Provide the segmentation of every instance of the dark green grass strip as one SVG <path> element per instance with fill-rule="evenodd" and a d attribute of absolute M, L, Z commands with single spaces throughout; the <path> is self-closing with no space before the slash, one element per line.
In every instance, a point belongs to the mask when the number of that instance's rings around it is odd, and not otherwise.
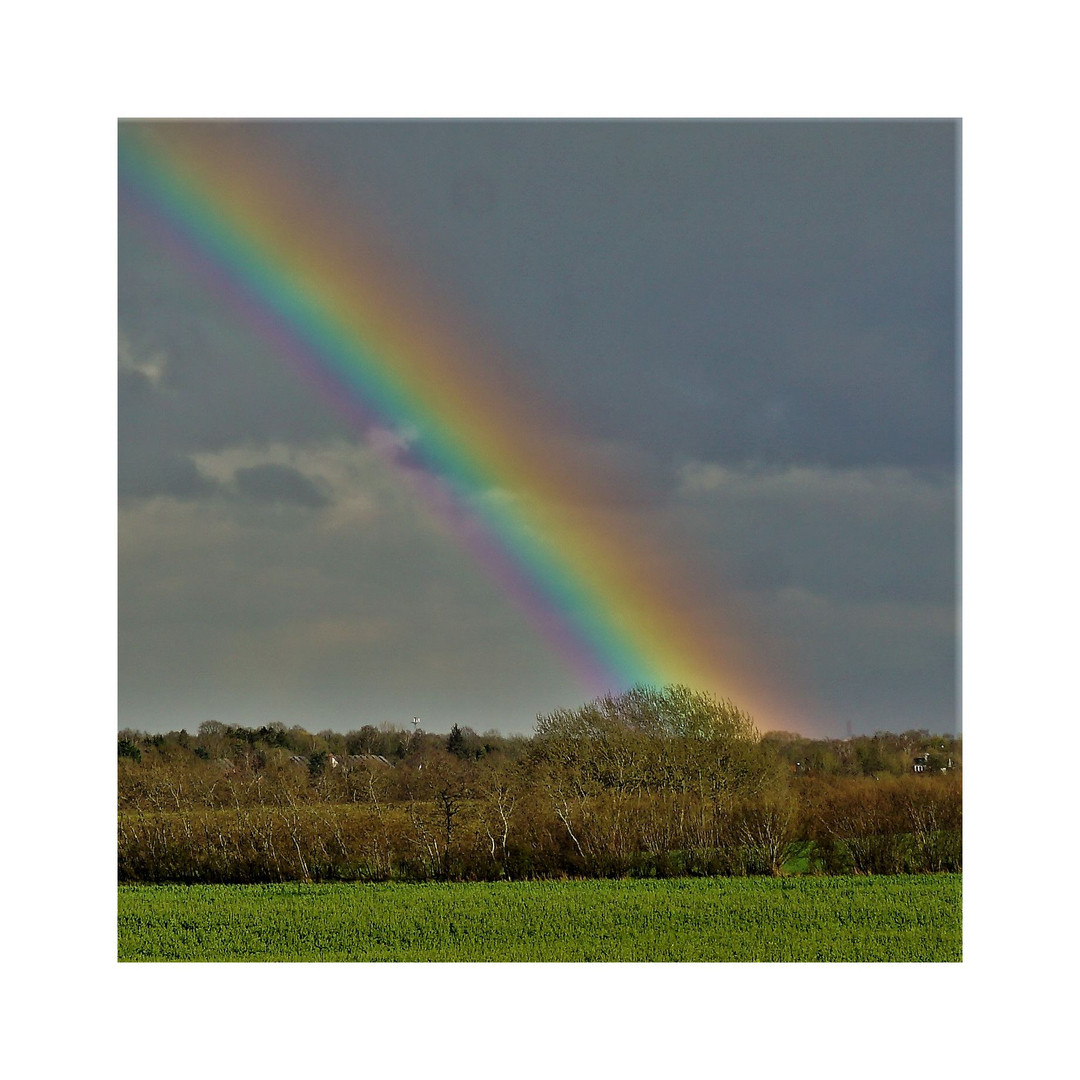
<path fill-rule="evenodd" d="M 961 960 L 961 875 L 645 880 L 438 884 L 392 884 L 125 886 L 119 888 L 119 960 L 142 961 L 957 961 Z"/>

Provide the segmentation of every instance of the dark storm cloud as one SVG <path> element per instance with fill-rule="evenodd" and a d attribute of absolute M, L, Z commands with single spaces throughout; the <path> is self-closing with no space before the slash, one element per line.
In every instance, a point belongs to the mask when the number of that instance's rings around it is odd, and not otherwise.
<path fill-rule="evenodd" d="M 341 188 L 352 188 L 402 224 L 409 256 L 426 261 L 437 281 L 453 281 L 470 308 L 486 314 L 545 392 L 605 439 L 629 431 L 659 452 L 708 460 L 953 466 L 954 461 L 955 363 L 956 127 L 947 122 L 755 123 L 491 123 L 358 124 L 344 138 L 340 125 L 282 126 L 278 135 Z"/>
<path fill-rule="evenodd" d="M 266 125 L 266 132 L 302 162 L 311 179 L 385 223 L 400 257 L 418 263 L 479 327 L 493 329 L 505 344 L 504 363 L 518 366 L 541 397 L 602 440 L 632 437 L 642 449 L 667 460 L 953 467 L 955 460 L 956 127 L 948 122 L 732 123 L 382 123 Z M 120 300 L 123 326 L 135 342 L 167 352 L 173 401 L 163 423 L 182 449 L 221 447 L 241 440 L 312 439 L 340 434 L 343 427 L 265 347 L 175 266 L 122 213 Z"/>
<path fill-rule="evenodd" d="M 236 489 L 243 498 L 256 502 L 291 504 L 312 508 L 319 508 L 329 505 L 330 500 L 315 483 L 302 473 L 290 467 L 273 463 L 238 469 L 233 477 Z"/>

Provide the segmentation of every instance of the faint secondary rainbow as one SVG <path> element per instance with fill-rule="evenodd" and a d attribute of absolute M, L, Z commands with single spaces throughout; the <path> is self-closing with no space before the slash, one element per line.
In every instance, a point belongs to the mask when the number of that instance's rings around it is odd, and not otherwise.
<path fill-rule="evenodd" d="M 605 535 L 600 518 L 589 509 L 589 479 L 547 436 L 542 419 L 470 368 L 467 351 L 431 325 L 415 299 L 400 295 L 385 275 L 343 240 L 328 209 L 297 176 L 230 136 L 227 126 L 125 124 L 120 128 L 119 187 L 124 206 L 293 363 L 362 432 L 378 427 L 413 433 L 407 446 L 383 451 L 498 584 L 524 609 L 591 694 L 620 690 L 636 683 L 685 682 L 726 695 L 742 694 L 742 685 L 710 636 L 687 618 L 655 553 L 635 549 L 632 540 Z"/>

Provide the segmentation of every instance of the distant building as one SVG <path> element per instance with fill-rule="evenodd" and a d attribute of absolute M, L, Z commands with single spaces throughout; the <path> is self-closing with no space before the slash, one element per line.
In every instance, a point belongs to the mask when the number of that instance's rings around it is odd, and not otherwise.
<path fill-rule="evenodd" d="M 382 755 L 348 755 L 340 758 L 335 754 L 327 752 L 325 759 L 325 765 L 331 768 L 337 768 L 345 764 L 352 766 L 363 764 L 384 766 L 390 768 L 394 765 Z M 311 764 L 309 758 L 301 755 L 291 755 L 289 761 L 294 764 L 307 767 Z"/>
<path fill-rule="evenodd" d="M 932 772 L 935 768 L 944 773 L 952 769 L 954 766 L 950 755 L 944 763 L 939 755 L 935 761 L 929 753 L 924 753 L 923 755 L 914 757 L 913 762 L 913 769 L 914 773 Z"/>
<path fill-rule="evenodd" d="M 295 764 L 305 766 L 309 766 L 310 763 L 309 758 L 299 755 L 293 755 L 288 759 Z M 337 768 L 340 763 L 338 758 L 333 753 L 327 753 L 324 764 L 328 765 L 333 768 Z"/>
<path fill-rule="evenodd" d="M 388 759 L 381 755 L 365 754 L 359 755 L 348 755 L 347 761 L 351 765 L 367 764 L 368 765 L 379 765 L 387 767 L 393 767 L 393 765 Z"/>

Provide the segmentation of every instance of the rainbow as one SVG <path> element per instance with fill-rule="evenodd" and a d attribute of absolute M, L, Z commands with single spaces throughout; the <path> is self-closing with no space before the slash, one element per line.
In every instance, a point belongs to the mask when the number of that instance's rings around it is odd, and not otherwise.
<path fill-rule="evenodd" d="M 598 483 L 579 454 L 552 439 L 551 426 L 520 389 L 509 385 L 489 349 L 461 344 L 456 328 L 415 299 L 420 290 L 401 286 L 402 271 L 366 254 L 355 207 L 342 212 L 332 192 L 284 160 L 260 125 L 123 123 L 119 141 L 119 184 L 122 206 L 241 315 L 363 434 L 379 429 L 411 433 L 406 443 L 369 439 L 505 592 L 527 613 L 590 695 L 646 684 L 682 682 L 752 705 L 748 662 L 730 642 L 688 615 L 686 584 L 655 547 L 612 535 L 598 506 Z"/>

